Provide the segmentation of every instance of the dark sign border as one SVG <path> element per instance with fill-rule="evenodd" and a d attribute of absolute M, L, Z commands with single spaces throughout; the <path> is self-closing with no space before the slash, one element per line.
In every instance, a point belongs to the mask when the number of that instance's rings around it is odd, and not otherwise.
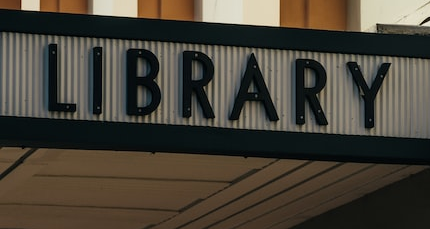
<path fill-rule="evenodd" d="M 396 34 L 383 34 L 333 31 L 272 27 L 193 22 L 133 18 L 102 16 L 56 13 L 7 10 L 0 10 L 0 31 L 9 32 L 88 37 L 158 41 L 233 46 L 306 51 L 313 51 L 334 53 L 378 55 L 430 58 L 429 38 L 425 36 L 416 36 Z"/>
<path fill-rule="evenodd" d="M 319 160 L 384 163 L 420 164 L 430 164 L 430 140 L 424 139 L 365 136 L 328 134 L 232 129 L 208 127 L 153 124 L 68 120 L 36 118 L 12 117 L 2 116 L 0 120 L 0 125 L 4 131 L 0 131 L 0 145 L 25 147 L 117 150 L 159 152 L 192 153 L 237 156 Z"/>
<path fill-rule="evenodd" d="M 137 151 L 193 153 L 240 156 L 342 161 L 414 164 L 430 164 L 430 139 L 385 137 L 270 131 L 230 129 L 209 127 L 132 123 L 124 123 L 15 117 L 3 116 L 0 120 L 0 145 L 5 146 L 38 147 L 84 149 L 128 150 Z M 344 32 L 235 25 L 112 17 L 5 10 L 0 10 L 0 31 L 56 35 L 124 39 L 129 39 L 236 46 L 338 53 L 380 55 L 425 58 L 430 58 L 430 37 L 420 36 Z"/>

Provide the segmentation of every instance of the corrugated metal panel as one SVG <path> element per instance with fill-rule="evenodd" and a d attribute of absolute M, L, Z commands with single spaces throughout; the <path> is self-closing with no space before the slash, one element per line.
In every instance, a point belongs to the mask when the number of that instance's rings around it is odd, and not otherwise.
<path fill-rule="evenodd" d="M 427 100 L 430 96 L 430 80 L 428 76 L 430 60 L 381 56 L 374 56 L 249 48 L 243 47 L 215 46 L 149 41 L 123 40 L 11 33 L 5 32 L 1 34 L 1 82 L 0 115 L 13 116 L 143 123 L 155 123 L 282 131 L 326 133 L 425 138 L 430 138 L 430 106 Z M 151 114 L 143 117 L 126 115 L 126 51 L 131 48 L 148 49 L 156 55 L 160 63 L 160 70 L 156 80 L 162 92 L 162 100 L 157 110 Z M 182 66 L 181 53 L 186 50 L 201 51 L 211 58 L 215 66 L 215 76 L 205 90 L 215 113 L 215 119 L 205 119 L 194 98 L 192 118 L 182 118 L 182 85 Z M 318 95 L 329 124 L 325 126 L 317 125 L 308 106 L 306 113 L 306 125 L 300 126 L 295 124 L 295 70 L 294 61 L 299 58 L 308 58 L 317 60 L 326 68 L 328 80 L 325 89 Z M 256 102 L 246 102 L 238 121 L 228 120 L 250 53 L 255 54 L 280 119 L 275 122 L 269 121 L 261 104 Z M 364 128 L 364 103 L 346 65 L 347 61 L 357 61 L 368 83 L 372 82 L 379 67 L 384 61 L 392 64 L 375 101 L 375 127 L 371 129 Z M 49 112 L 47 108 L 47 51 L 49 43 L 57 43 L 59 55 L 59 102 L 77 103 L 77 113 L 58 112 Z M 103 113 L 99 115 L 92 115 L 91 73 L 91 49 L 96 46 L 103 46 Z M 140 102 L 144 105 L 145 92 L 139 91 L 143 98 Z M 312 78 L 308 77 L 307 85 L 311 86 Z"/>

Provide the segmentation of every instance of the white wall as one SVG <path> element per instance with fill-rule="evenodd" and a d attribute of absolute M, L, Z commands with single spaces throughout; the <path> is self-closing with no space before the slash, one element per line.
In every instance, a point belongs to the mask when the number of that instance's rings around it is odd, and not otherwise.
<path fill-rule="evenodd" d="M 138 6 L 137 0 L 89 0 L 89 11 L 91 14 L 100 15 L 118 16 L 131 17 L 137 17 L 138 11 L 137 5 Z"/>
<path fill-rule="evenodd" d="M 40 0 L 21 0 L 21 9 L 23 10 L 36 11 L 40 11 Z"/>
<path fill-rule="evenodd" d="M 197 21 L 210 22 L 224 23 L 243 24 L 243 0 L 195 0 L 195 15 Z"/>
<path fill-rule="evenodd" d="M 269 26 L 280 26 L 280 0 L 244 0 L 243 5 L 243 20 L 244 24 L 258 25 Z"/>
<path fill-rule="evenodd" d="M 430 0 L 350 0 L 353 2 L 360 1 L 360 31 L 366 31 L 373 32 L 376 28 L 376 23 L 387 24 L 399 24 L 418 25 L 426 18 L 430 15 Z"/>
<path fill-rule="evenodd" d="M 257 25 L 274 26 L 279 26 L 279 16 L 280 4 L 279 0 L 207 0 L 195 0 L 195 17 L 197 21 L 222 23 L 243 24 Z"/>

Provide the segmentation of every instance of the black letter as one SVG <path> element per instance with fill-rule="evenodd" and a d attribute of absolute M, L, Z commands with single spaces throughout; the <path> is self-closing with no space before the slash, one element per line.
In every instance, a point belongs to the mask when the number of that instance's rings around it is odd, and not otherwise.
<path fill-rule="evenodd" d="M 48 110 L 51 111 L 74 112 L 76 111 L 76 104 L 70 103 L 58 103 L 57 98 L 58 100 L 57 78 L 57 44 L 49 44 L 48 49 L 49 50 L 48 57 L 48 82 L 48 98 L 49 96 L 48 103 Z"/>
<path fill-rule="evenodd" d="M 323 66 L 318 62 L 314 60 L 308 59 L 297 59 L 296 62 L 296 124 L 301 125 L 305 123 L 305 97 L 309 102 L 312 110 L 315 116 L 316 120 L 319 125 L 327 125 L 328 123 L 325 116 L 318 99 L 316 95 L 325 87 L 327 77 L 326 72 Z M 316 79 L 316 83 L 314 87 L 310 88 L 305 88 L 304 83 L 304 73 L 306 68 L 312 69 L 314 71 Z"/>
<path fill-rule="evenodd" d="M 93 50 L 93 114 L 101 114 L 102 112 L 102 58 L 103 60 L 102 55 L 103 52 L 102 47 L 94 47 Z"/>
<path fill-rule="evenodd" d="M 155 110 L 158 106 L 161 100 L 161 94 L 160 90 L 158 86 L 154 81 L 159 71 L 159 63 L 155 55 L 151 52 L 147 50 L 141 49 L 129 49 L 127 52 L 127 115 L 145 115 L 149 114 Z M 137 86 L 139 85 L 143 86 L 150 90 L 152 97 L 150 104 L 144 107 L 138 107 L 137 100 Z M 148 62 L 150 69 L 149 73 L 146 76 L 140 77 L 137 76 L 137 62 L 138 58 L 143 58 Z"/>
<path fill-rule="evenodd" d="M 194 91 L 201 106 L 205 117 L 208 118 L 215 118 L 214 113 L 211 107 L 206 94 L 203 88 L 205 86 L 213 79 L 214 71 L 214 67 L 212 62 L 210 58 L 206 55 L 200 52 L 188 51 L 183 51 L 183 105 L 182 107 L 183 111 L 183 117 L 191 117 L 191 104 L 192 92 Z M 192 61 L 196 60 L 198 62 L 202 65 L 203 69 L 203 74 L 201 79 L 193 81 L 192 78 Z"/>
<path fill-rule="evenodd" d="M 377 94 L 381 86 L 387 72 L 391 64 L 392 63 L 383 63 L 378 70 L 377 74 L 373 83 L 372 84 L 370 90 L 366 83 L 362 74 L 358 66 L 357 62 L 348 62 L 347 65 L 349 69 L 352 74 L 354 81 L 360 90 L 365 103 L 365 128 L 374 128 L 374 101 Z"/>
<path fill-rule="evenodd" d="M 252 53 L 248 61 L 246 69 L 240 86 L 239 91 L 235 100 L 232 112 L 229 119 L 232 120 L 236 120 L 238 119 L 245 101 L 259 101 L 263 102 L 265 109 L 270 121 L 275 121 L 279 120 L 276 110 L 270 96 L 269 92 L 267 88 L 255 57 L 253 53 Z M 254 82 L 258 92 L 248 92 L 249 87 L 250 87 L 252 82 Z"/>

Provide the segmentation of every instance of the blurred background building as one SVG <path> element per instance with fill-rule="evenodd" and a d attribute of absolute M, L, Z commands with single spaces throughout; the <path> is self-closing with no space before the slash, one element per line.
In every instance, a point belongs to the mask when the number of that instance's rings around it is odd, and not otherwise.
<path fill-rule="evenodd" d="M 385 0 L 268 0 L 264 1 L 256 0 L 72 0 L 0 0 L 0 8 L 8 9 L 85 14 L 132 17 L 178 20 L 211 22 L 241 24 L 303 28 L 348 31 L 362 31 L 371 32 L 376 31 L 376 24 L 396 24 L 419 25 L 430 15 L 430 6 L 428 1 L 424 0 L 397 1 Z"/>

